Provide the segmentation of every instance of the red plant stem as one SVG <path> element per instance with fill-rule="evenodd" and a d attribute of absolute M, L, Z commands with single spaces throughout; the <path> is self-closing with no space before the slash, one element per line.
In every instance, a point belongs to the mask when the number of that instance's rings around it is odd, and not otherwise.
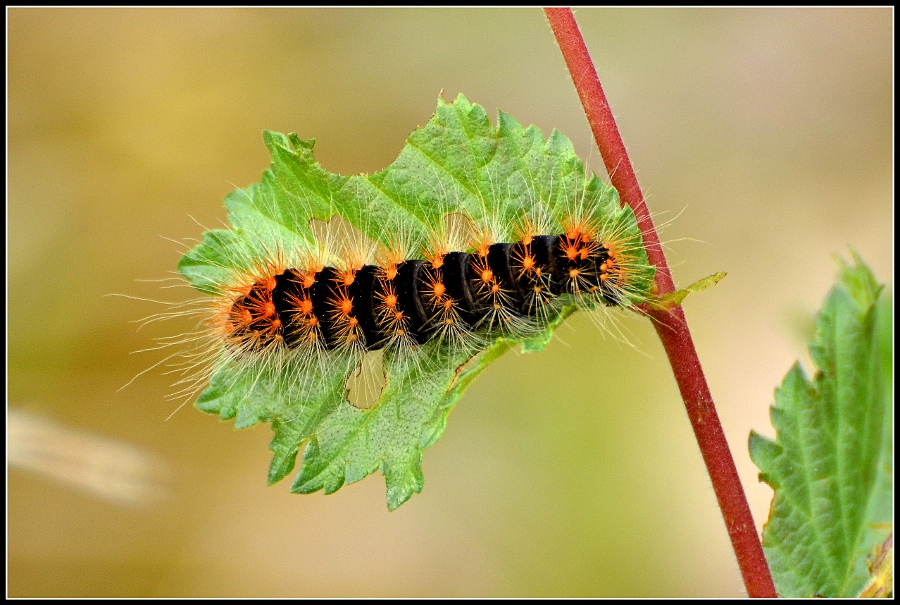
<path fill-rule="evenodd" d="M 749 597 L 777 597 L 775 588 L 745 495 L 707 384 L 682 308 L 678 305 L 668 311 L 648 310 L 669 359 L 729 533 Z M 545 12 L 567 65 L 613 185 L 619 192 L 622 201 L 633 209 L 642 233 L 650 262 L 656 266 L 656 285 L 660 296 L 675 291 L 675 286 L 648 209 L 593 63 L 571 9 L 567 8 L 544 8 Z"/>

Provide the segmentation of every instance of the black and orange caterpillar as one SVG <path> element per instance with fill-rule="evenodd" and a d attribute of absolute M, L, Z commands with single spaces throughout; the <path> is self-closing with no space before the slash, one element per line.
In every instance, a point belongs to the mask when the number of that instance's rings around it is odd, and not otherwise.
<path fill-rule="evenodd" d="M 596 241 L 590 234 L 574 229 L 564 234 L 526 236 L 519 242 L 484 245 L 474 252 L 453 251 L 434 255 L 430 260 L 407 260 L 382 266 L 365 264 L 345 269 L 325 265 L 312 270 L 289 268 L 256 281 L 231 304 L 226 325 L 230 341 L 244 350 L 258 350 L 277 345 L 330 350 L 348 348 L 374 351 L 396 342 L 423 344 L 435 338 L 467 334 L 499 335 L 528 320 L 539 321 L 560 295 L 587 296 L 610 307 L 621 304 L 624 275 L 618 254 L 611 243 Z"/>

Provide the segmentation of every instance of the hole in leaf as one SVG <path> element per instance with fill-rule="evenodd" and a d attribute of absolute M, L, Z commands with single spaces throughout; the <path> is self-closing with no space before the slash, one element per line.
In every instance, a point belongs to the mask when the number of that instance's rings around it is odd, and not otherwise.
<path fill-rule="evenodd" d="M 383 361 L 383 348 L 376 351 L 369 351 L 363 357 L 359 365 L 346 381 L 347 399 L 350 404 L 360 409 L 369 409 L 377 402 L 386 383 Z"/>

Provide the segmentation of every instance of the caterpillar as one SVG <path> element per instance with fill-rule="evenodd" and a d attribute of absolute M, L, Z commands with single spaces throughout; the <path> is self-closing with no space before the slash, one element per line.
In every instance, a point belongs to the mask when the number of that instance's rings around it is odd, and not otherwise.
<path fill-rule="evenodd" d="M 412 259 L 378 265 L 345 263 L 345 269 L 328 266 L 306 269 L 291 268 L 259 279 L 235 297 L 224 321 L 226 342 L 237 354 L 274 348 L 325 350 L 343 349 L 376 350 L 397 343 L 410 347 L 435 338 L 453 340 L 525 331 L 515 325 L 525 319 L 538 320 L 561 295 L 588 296 L 612 307 L 622 302 L 627 280 L 627 265 L 613 243 L 596 241 L 591 229 L 580 226 L 556 236 L 527 234 L 517 243 L 480 244 L 472 253 L 460 251 L 437 252 L 427 260 Z"/>
<path fill-rule="evenodd" d="M 380 173 L 348 177 L 327 172 L 314 160 L 312 140 L 270 132 L 263 134 L 273 162 L 260 183 L 226 196 L 230 228 L 205 232 L 202 242 L 182 256 L 178 271 L 201 296 L 149 320 L 187 315 L 200 318 L 197 331 L 165 339 L 160 347 L 177 349 L 167 360 L 179 376 L 176 395 L 195 400 L 197 408 L 235 421 L 235 429 L 270 421 L 274 432 L 269 482 L 274 484 L 293 470 L 301 447 L 303 463 L 291 491 L 331 493 L 380 469 L 386 478 L 388 508 L 393 510 L 423 488 L 422 451 L 440 438 L 449 413 L 465 389 L 493 358 L 517 343 L 525 352 L 543 349 L 556 326 L 578 308 L 603 316 L 615 309 L 636 310 L 652 297 L 653 272 L 632 210 L 619 204 L 616 190 L 586 172 L 567 138 L 555 131 L 546 139 L 535 126 L 526 128 L 501 111 L 495 128 L 482 108 L 461 95 L 450 104 L 439 98 L 436 115 L 411 135 L 397 160 Z M 379 354 L 382 368 L 371 406 L 359 406 L 348 401 L 348 385 L 371 356 Z"/>

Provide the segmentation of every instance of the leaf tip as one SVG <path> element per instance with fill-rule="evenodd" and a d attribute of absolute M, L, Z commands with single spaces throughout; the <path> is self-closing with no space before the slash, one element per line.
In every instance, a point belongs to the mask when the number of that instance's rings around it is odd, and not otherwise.
<path fill-rule="evenodd" d="M 710 288 L 716 285 L 727 276 L 727 272 L 719 272 L 695 282 L 687 287 L 662 296 L 650 303 L 651 307 L 661 310 L 668 310 L 681 304 L 686 297 L 691 293 L 701 292 Z"/>

